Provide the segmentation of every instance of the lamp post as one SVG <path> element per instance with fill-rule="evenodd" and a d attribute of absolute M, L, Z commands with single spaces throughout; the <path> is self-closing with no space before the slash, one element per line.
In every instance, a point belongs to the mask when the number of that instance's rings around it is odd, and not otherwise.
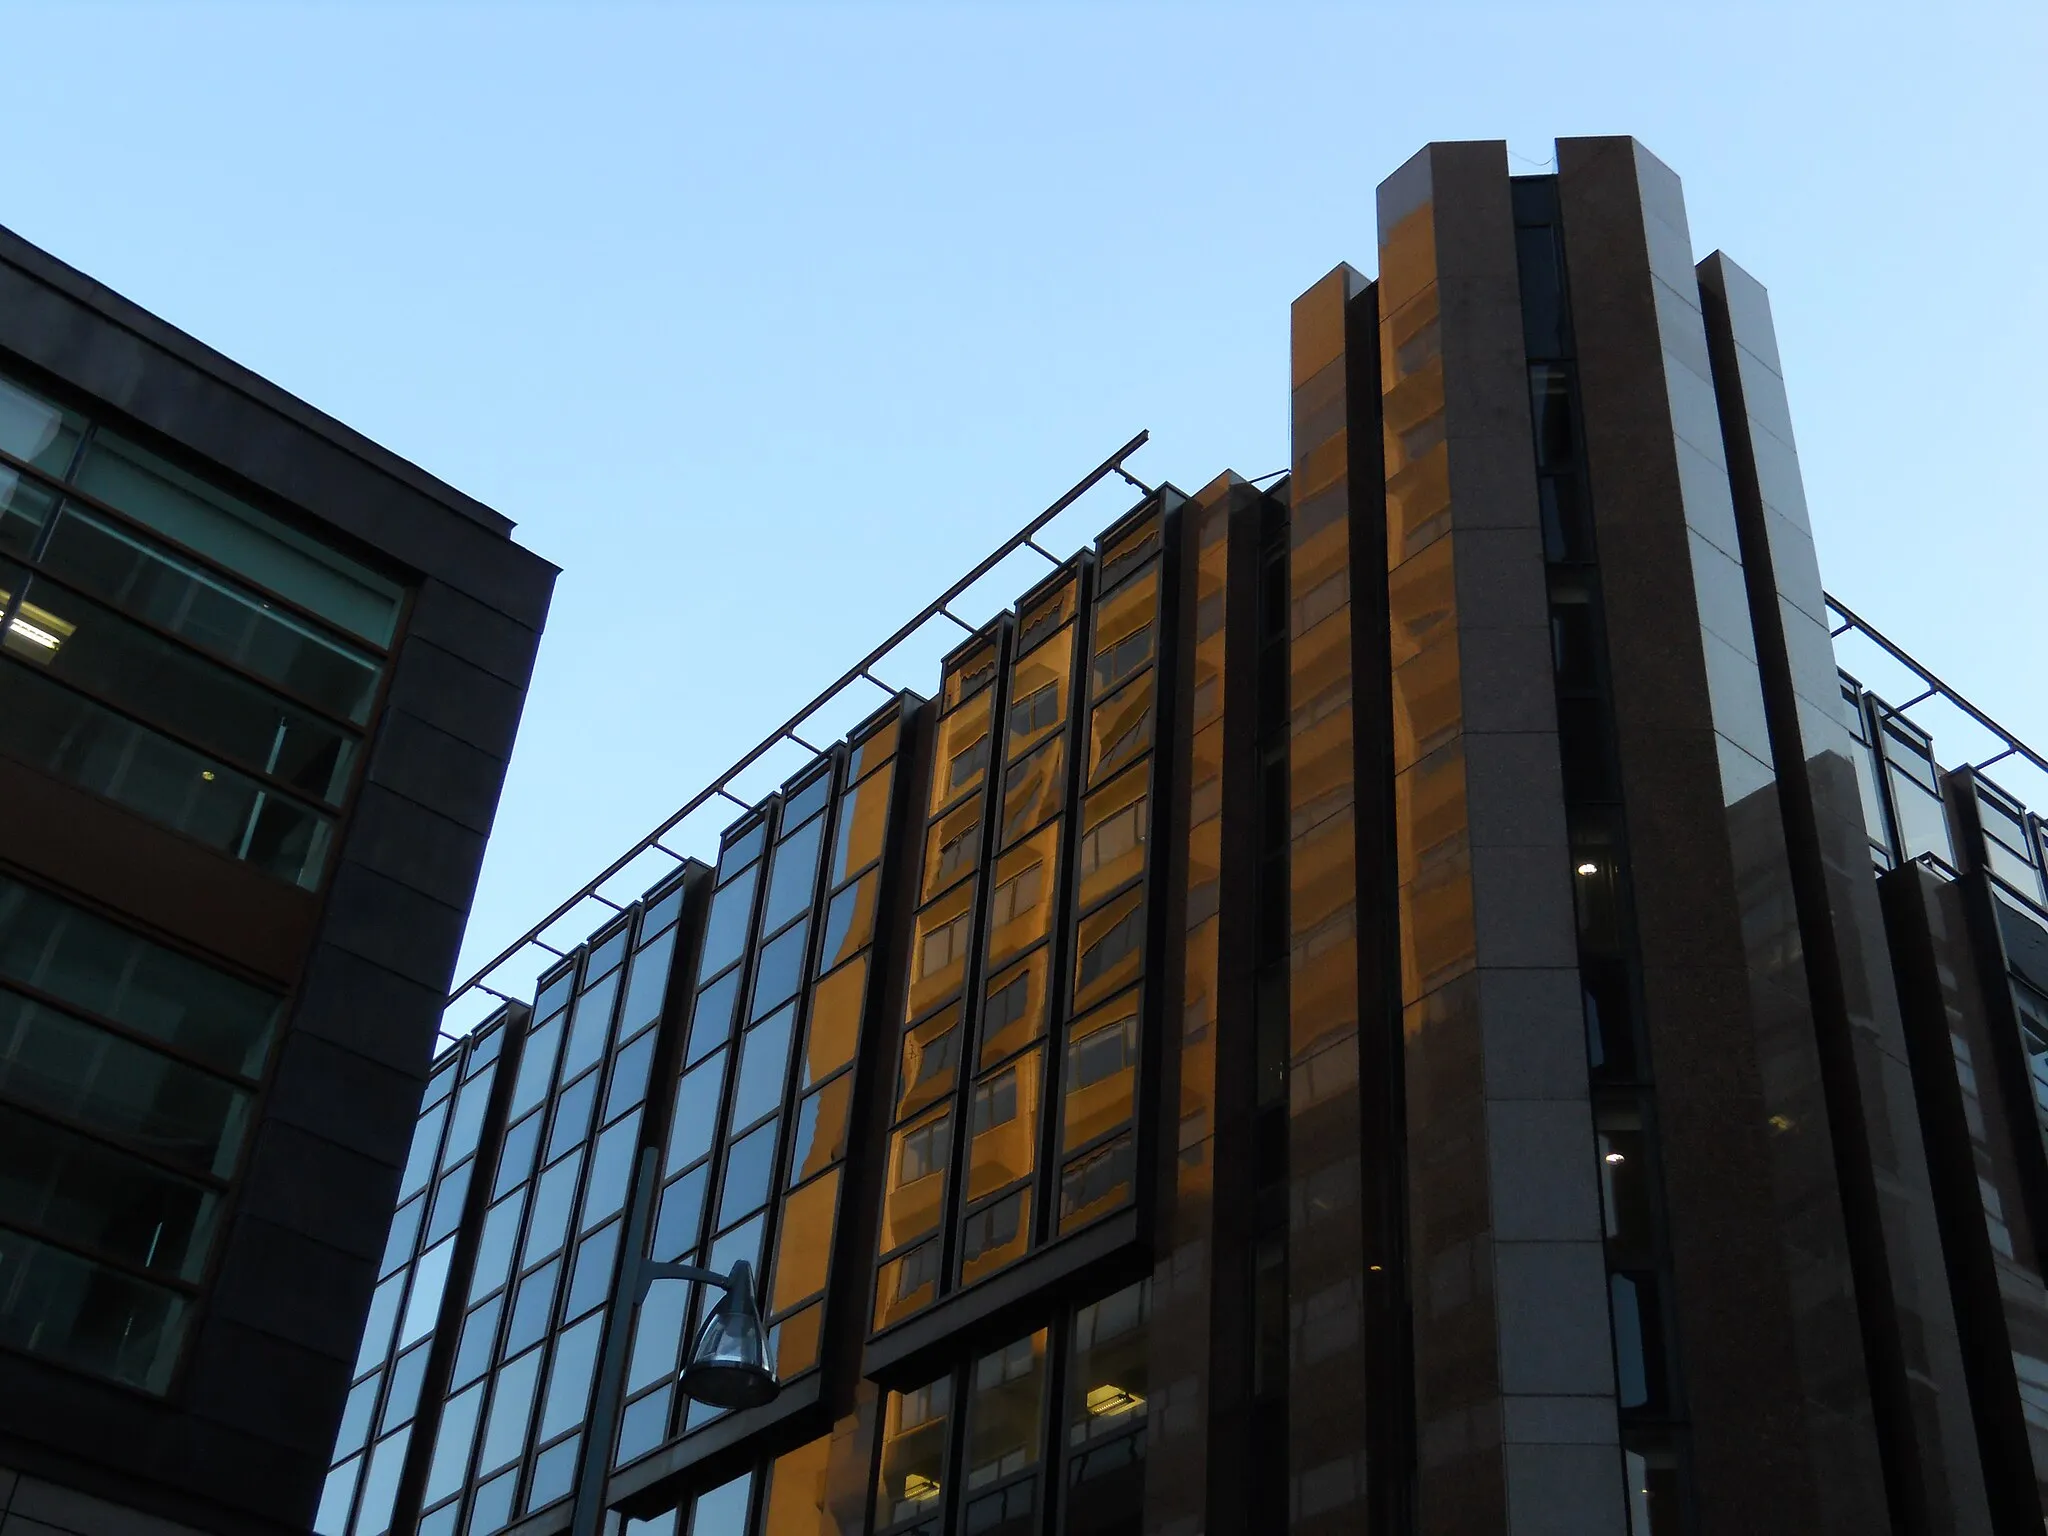
<path fill-rule="evenodd" d="M 683 1280 L 716 1287 L 725 1292 L 701 1326 L 679 1382 L 682 1393 L 718 1408 L 745 1409 L 772 1402 L 780 1387 L 767 1361 L 765 1335 L 755 1295 L 752 1267 L 742 1259 L 725 1275 L 694 1264 L 655 1262 L 643 1257 L 657 1176 L 657 1152 L 643 1149 L 624 1239 L 628 1256 L 604 1342 L 578 1473 L 570 1536 L 598 1536 L 604 1512 L 604 1495 L 624 1384 L 633 1320 L 655 1280 Z"/>

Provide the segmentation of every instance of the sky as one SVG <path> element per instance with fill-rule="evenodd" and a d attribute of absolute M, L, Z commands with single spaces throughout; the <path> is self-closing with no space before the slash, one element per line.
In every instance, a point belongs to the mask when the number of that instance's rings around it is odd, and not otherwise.
<path fill-rule="evenodd" d="M 1506 139 L 1514 171 L 1542 171 L 1559 135 L 1634 133 L 1684 178 L 1696 256 L 1721 247 L 1770 288 L 1823 571 L 1830 589 L 2006 726 L 2048 751 L 2040 634 L 2048 550 L 2041 458 L 2048 441 L 2048 6 L 1418 4 L 864 3 L 199 3 L 0 0 L 8 79 L 0 222 L 517 521 L 520 541 L 563 568 L 457 974 L 517 937 L 1128 437 L 1150 429 L 1133 472 L 1194 490 L 1226 467 L 1254 477 L 1286 466 L 1287 305 L 1339 260 L 1374 269 L 1374 187 L 1429 139 Z M 1130 504 L 1128 487 L 1097 491 L 1047 535 L 1064 554 Z M 975 593 L 980 618 L 1036 577 L 1025 556 Z M 944 642 L 936 636 L 887 675 L 929 692 Z M 715 846 L 717 815 L 685 829 L 685 847 Z"/>

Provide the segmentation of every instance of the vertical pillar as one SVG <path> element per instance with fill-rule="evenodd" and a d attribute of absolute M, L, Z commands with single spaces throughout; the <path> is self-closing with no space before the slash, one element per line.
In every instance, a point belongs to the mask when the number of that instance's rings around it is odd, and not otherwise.
<path fill-rule="evenodd" d="M 1290 1529 L 1298 1531 L 1356 1531 L 1362 1527 L 1368 1472 L 1364 1286 L 1366 1261 L 1361 1209 L 1360 980 L 1352 606 L 1352 502 L 1347 307 L 1367 286 L 1362 274 L 1342 265 L 1295 301 L 1292 311 L 1293 442 L 1288 566 L 1288 901 L 1287 1158 L 1289 1213 L 1287 1256 Z"/>
<path fill-rule="evenodd" d="M 1166 746 L 1179 762 L 1174 818 L 1162 817 L 1158 836 L 1181 845 L 1174 868 L 1184 887 L 1182 944 L 1169 946 L 1181 963 L 1178 1018 L 1163 1019 L 1173 1033 L 1167 1081 L 1178 1111 L 1164 1131 L 1158 1258 L 1153 1276 L 1151 1436 L 1145 1463 L 1145 1530 L 1158 1536 L 1188 1536 L 1216 1527 L 1209 1500 L 1214 1379 L 1211 1356 L 1217 1235 L 1218 1037 L 1226 1016 L 1242 1025 L 1250 1013 L 1248 954 L 1252 912 L 1246 899 L 1257 853 L 1246 819 L 1233 816 L 1227 829 L 1223 807 L 1249 803 L 1251 702 L 1244 671 L 1252 656 L 1260 493 L 1228 472 L 1193 497 L 1178 521 L 1182 539 L 1180 623 L 1174 736 Z"/>
<path fill-rule="evenodd" d="M 1722 253 L 1696 266 L 1692 295 L 1702 318 L 1750 609 L 1812 1021 L 1821 1057 L 1880 1437 L 1900 1528 L 1959 1531 L 1982 1529 L 1988 1512 L 1907 1048 L 1868 851 L 1850 737 L 1840 718 L 1839 686 L 1767 293 Z M 1682 197 L 1675 176 L 1652 160 L 1643 181 L 1670 206 L 1664 220 L 1684 232 Z M 1691 339 L 1692 316 L 1673 310 L 1667 320 Z M 1682 248 L 1668 255 L 1674 278 Z"/>
<path fill-rule="evenodd" d="M 1784 808 L 1804 787 L 1781 773 L 1798 745 L 1768 716 L 1751 541 L 1739 535 L 1716 389 L 1678 179 L 1631 139 L 1560 140 L 1559 179 L 1595 526 L 1609 627 L 1616 738 L 1630 833 L 1647 1036 L 1657 1078 L 1675 1286 L 1673 1310 L 1692 1421 L 1694 1483 L 1702 1534 L 1791 1527 L 1830 1532 L 1950 1529 L 1927 1512 L 1969 1489 L 1942 1489 L 1944 1426 L 1912 1427 L 1896 1302 L 1935 1304 L 1915 1238 L 1887 1244 L 1884 1224 L 1923 1225 L 1910 1207 L 1926 1190 L 1903 1055 L 1859 1058 L 1816 1017 L 1803 936 L 1811 931 L 1787 846 Z M 1951 1323 L 1945 1343 L 1909 1327 L 1935 1397 L 1948 1397 L 1956 1360 Z M 1895 1161 L 1876 1141 L 1892 1136 L 1897 1168 L 1919 1167 L 1890 1192 L 1906 1203 L 1881 1216 L 1873 1166 Z"/>
<path fill-rule="evenodd" d="M 1432 144 L 1379 187 L 1379 316 L 1395 799 L 1417 1460 L 1415 1529 L 1427 1533 L 1603 1533 L 1626 1530 L 1588 1077 L 1585 1051 L 1512 218 L 1504 144 Z"/>

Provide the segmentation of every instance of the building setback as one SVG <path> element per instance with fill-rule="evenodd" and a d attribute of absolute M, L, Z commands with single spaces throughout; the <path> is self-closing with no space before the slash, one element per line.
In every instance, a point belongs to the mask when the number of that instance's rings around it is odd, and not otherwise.
<path fill-rule="evenodd" d="M 1944 686 L 1894 708 L 1837 669 L 1834 635 L 1875 633 L 1822 593 L 1765 290 L 1721 253 L 1696 262 L 1677 177 L 1631 139 L 1560 140 L 1555 175 L 1511 178 L 1501 143 L 1432 144 L 1380 185 L 1378 278 L 1339 266 L 1292 306 L 1292 469 L 1264 489 L 1227 472 L 1193 495 L 1159 487 L 950 654 L 930 699 L 902 692 L 730 824 L 711 865 L 669 854 L 675 868 L 442 1056 L 428 1088 L 315 1528 L 323 1536 L 620 1530 L 675 1536 L 1185 1536 L 1268 1532 L 1552 1536 L 2039 1532 L 2048 1455 L 2048 1334 L 2038 1234 L 2048 1231 L 2048 844 L 2043 822 L 1976 768 L 1943 769 L 1911 710 Z M 683 1283 L 636 1284 L 642 1261 L 752 1265 L 780 1395 L 731 1412 L 686 1399 L 679 1378 L 710 1300 Z"/>
<path fill-rule="evenodd" d="M 0 234 L 0 1534 L 284 1536 L 306 1530 L 317 1506 L 448 986 L 556 572 L 511 540 L 511 523 L 5 231 Z"/>

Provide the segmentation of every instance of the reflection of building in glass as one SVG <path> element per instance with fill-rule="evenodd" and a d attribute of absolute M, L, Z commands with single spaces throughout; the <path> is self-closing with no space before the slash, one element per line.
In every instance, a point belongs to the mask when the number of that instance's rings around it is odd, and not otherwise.
<path fill-rule="evenodd" d="M 850 670 L 881 708 L 831 746 L 780 733 L 803 757 L 777 791 L 733 802 L 710 863 L 669 851 L 670 822 L 634 852 L 668 872 L 632 900 L 626 859 L 532 935 L 601 905 L 598 928 L 445 1054 L 429 1090 L 316 1528 L 323 1536 L 610 1529 L 680 1536 L 1120 1536 L 1124 1533 L 1708 1533 L 2038 1530 L 2048 1450 L 2048 1142 L 2048 847 L 2042 822 L 1977 769 L 1942 770 L 1925 707 L 1946 700 L 2001 746 L 1999 773 L 2045 764 L 1920 672 L 1895 709 L 1837 670 L 1836 639 L 1916 670 L 1820 589 L 1765 294 L 1720 254 L 1695 264 L 1677 179 L 1631 140 L 1563 140 L 1556 176 L 1510 178 L 1500 144 L 1432 145 L 1379 188 L 1379 277 L 1339 267 L 1293 306 L 1292 470 L 1264 489 L 1227 474 L 1194 495 L 1150 488 L 1089 547 L 1048 565 L 1012 607 L 976 627 L 950 608 L 985 566 L 925 612 L 965 630 L 925 699 Z M 666 1282 L 632 1305 L 638 1260 L 753 1266 L 779 1396 L 729 1412 L 687 1400 L 680 1384 L 709 1299 Z"/>
<path fill-rule="evenodd" d="M 490 1081 L 485 1062 L 458 1096 L 444 1072 L 420 1139 L 446 1134 L 448 1175 L 427 1200 L 436 1147 L 415 1155 L 394 1248 L 421 1237 L 411 1299 L 377 1273 L 401 1168 L 554 574 L 510 539 L 511 523 L 0 230 L 0 1015 L 0 1531 L 302 1532 L 320 1494 L 364 1314 L 401 1352 L 388 1410 L 397 1422 L 424 1375 L 434 1292 L 448 1272 Z"/>

